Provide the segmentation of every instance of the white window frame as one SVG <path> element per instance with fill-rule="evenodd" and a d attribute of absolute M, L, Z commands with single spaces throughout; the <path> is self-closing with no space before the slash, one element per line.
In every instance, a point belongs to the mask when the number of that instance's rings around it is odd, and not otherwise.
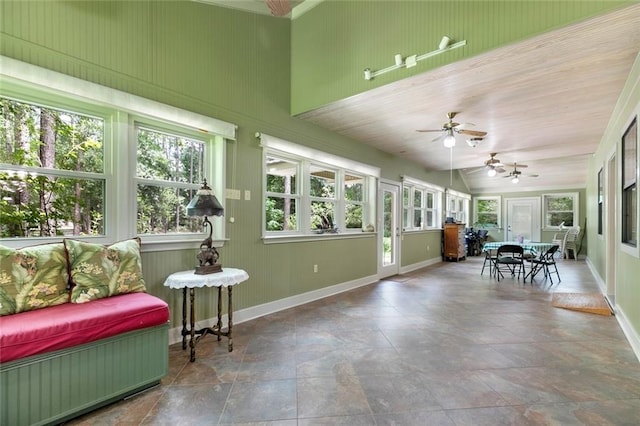
<path fill-rule="evenodd" d="M 93 237 L 73 237 L 102 244 L 106 244 L 136 236 L 136 187 L 135 181 L 136 143 L 133 127 L 134 120 L 151 120 L 162 124 L 167 128 L 188 130 L 202 135 L 209 140 L 209 151 L 206 155 L 209 160 L 204 168 L 209 183 L 224 207 L 226 140 L 235 140 L 236 125 L 133 95 L 6 57 L 0 55 L 2 86 L 1 94 L 16 99 L 84 113 L 91 112 L 105 119 L 105 128 L 112 130 L 105 132 L 104 150 L 105 178 L 105 235 Z M 192 248 L 203 239 L 204 229 L 202 233 L 167 235 L 142 236 L 143 251 Z M 59 241 L 60 237 L 45 238 L 0 239 L 3 245 L 18 248 L 41 242 Z M 214 245 L 223 246 L 225 239 L 224 220 L 214 220 Z"/>
<path fill-rule="evenodd" d="M 579 192 L 567 192 L 565 193 L 547 193 L 542 195 L 542 223 L 543 231 L 553 231 L 562 229 L 560 226 L 552 226 L 547 223 L 547 204 L 546 199 L 549 197 L 553 198 L 568 197 L 573 197 L 573 226 L 579 226 Z M 564 228 L 569 227 L 569 225 L 565 225 Z"/>
<path fill-rule="evenodd" d="M 365 177 L 363 199 L 363 227 L 370 223 L 375 223 L 375 216 L 377 180 L 381 176 L 379 168 L 311 148 L 262 133 L 256 133 L 263 150 L 263 156 L 262 237 L 264 242 L 285 242 L 292 240 L 315 238 L 325 238 L 363 235 L 362 229 L 345 229 L 345 213 L 346 203 L 353 203 L 344 199 L 345 173 Z M 267 196 L 274 195 L 266 191 L 266 156 L 274 156 L 299 164 L 299 173 L 296 186 L 299 203 L 296 209 L 298 229 L 285 231 L 267 231 L 265 206 Z M 310 227 L 311 207 L 311 202 L 326 200 L 319 197 L 311 197 L 309 191 L 311 166 L 322 167 L 336 172 L 335 199 L 328 200 L 335 203 L 336 211 L 333 224 L 337 227 L 337 233 L 318 233 Z"/>
<path fill-rule="evenodd" d="M 497 212 L 496 210 L 497 218 L 497 226 L 481 226 L 482 229 L 500 229 L 502 226 L 502 215 L 501 196 L 479 196 L 473 198 L 474 215 L 473 218 L 473 227 L 475 228 L 478 223 L 478 201 L 497 201 Z"/>
<path fill-rule="evenodd" d="M 442 204 L 444 188 L 409 176 L 402 176 L 403 216 L 403 222 L 405 217 L 408 217 L 410 222 L 407 226 L 403 223 L 403 232 L 411 232 L 442 228 Z M 414 224 L 415 213 L 418 208 L 414 204 L 415 191 L 419 191 L 422 195 L 422 202 L 419 208 L 421 212 L 422 218 L 421 226 L 417 227 Z M 432 194 L 434 203 L 432 208 L 426 207 L 427 194 Z M 409 189 L 409 198 L 406 205 L 404 202 L 404 193 L 405 189 Z M 429 211 L 433 212 L 432 219 L 432 223 L 426 223 Z"/>
<path fill-rule="evenodd" d="M 446 189 L 446 213 L 445 217 L 453 217 L 456 222 L 468 224 L 468 220 L 470 219 L 470 207 L 471 195 L 450 189 Z M 452 210 L 450 207 L 452 202 L 455 203 L 456 208 Z"/>
<path fill-rule="evenodd" d="M 623 214 L 622 201 L 624 194 L 624 168 L 624 159 L 623 144 L 622 140 L 629 129 L 634 120 L 636 120 L 636 141 L 640 141 L 640 104 L 638 104 L 633 112 L 630 116 L 620 132 L 620 137 L 617 146 L 620 160 L 618 163 L 618 175 L 620 178 L 620 184 L 617 195 L 619 198 L 619 203 L 620 211 L 618 215 Z M 640 147 L 640 142 L 636 143 L 636 168 L 635 172 L 636 198 L 636 229 L 640 229 L 640 198 L 637 194 L 640 181 Z M 622 241 L 622 229 L 620 225 L 617 238 L 618 244 L 621 251 L 636 258 L 640 258 L 640 245 L 636 242 L 635 246 Z M 617 220 L 623 220 L 620 216 Z"/>

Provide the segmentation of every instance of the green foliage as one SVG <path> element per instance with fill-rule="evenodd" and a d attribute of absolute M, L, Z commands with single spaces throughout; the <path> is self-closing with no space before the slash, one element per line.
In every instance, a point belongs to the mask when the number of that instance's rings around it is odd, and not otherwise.
<path fill-rule="evenodd" d="M 1 114 L 0 119 L 0 162 L 6 165 L 0 175 L 0 215 L 3 219 L 0 225 L 0 236 L 5 237 L 99 234 L 103 234 L 104 179 L 74 178 L 73 172 L 102 173 L 104 168 L 103 142 L 104 122 L 96 118 L 37 106 L 0 97 Z M 47 158 L 53 159 L 52 169 L 62 173 L 53 174 L 42 166 Z M 53 135 L 54 146 L 43 143 L 47 134 Z M 45 112 L 54 120 L 40 120 Z"/>

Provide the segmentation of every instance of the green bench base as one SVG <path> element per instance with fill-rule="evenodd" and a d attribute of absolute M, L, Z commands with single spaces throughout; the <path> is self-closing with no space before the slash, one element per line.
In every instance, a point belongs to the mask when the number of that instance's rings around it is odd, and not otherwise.
<path fill-rule="evenodd" d="M 121 399 L 157 384 L 168 372 L 168 324 L 133 331 L 79 346 L 0 364 L 0 424 L 16 426 L 57 424 Z"/>

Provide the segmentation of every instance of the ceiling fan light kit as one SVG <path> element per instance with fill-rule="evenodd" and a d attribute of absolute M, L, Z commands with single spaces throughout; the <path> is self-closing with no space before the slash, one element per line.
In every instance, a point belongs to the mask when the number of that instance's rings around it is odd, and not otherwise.
<path fill-rule="evenodd" d="M 481 131 L 471 130 L 463 128 L 464 124 L 453 122 L 453 120 L 458 113 L 456 112 L 450 112 L 447 114 L 448 122 L 444 123 L 440 129 L 434 130 L 415 130 L 418 132 L 442 132 L 441 135 L 432 140 L 435 141 L 442 141 L 445 148 L 450 148 L 454 147 L 456 142 L 455 133 L 472 136 L 472 138 L 466 141 L 469 146 L 474 147 L 486 136 L 487 132 Z M 471 123 L 465 123 L 467 124 L 474 125 Z"/>
<path fill-rule="evenodd" d="M 443 143 L 444 147 L 447 148 L 452 148 L 455 146 L 456 142 L 455 136 L 451 133 L 444 138 Z"/>
<path fill-rule="evenodd" d="M 466 45 L 466 40 L 450 44 L 451 39 L 444 35 L 439 44 L 438 49 L 421 55 L 412 55 L 403 60 L 402 55 L 396 54 L 394 57 L 395 64 L 377 71 L 373 71 L 369 68 L 364 68 L 364 79 L 368 81 L 378 76 L 403 67 L 408 68 L 415 66 L 420 61 L 432 57 L 450 50 L 458 48 Z"/>

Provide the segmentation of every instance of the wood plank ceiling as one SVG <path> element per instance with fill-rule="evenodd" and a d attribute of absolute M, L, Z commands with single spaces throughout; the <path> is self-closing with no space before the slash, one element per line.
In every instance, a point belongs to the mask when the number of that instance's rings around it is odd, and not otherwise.
<path fill-rule="evenodd" d="M 634 61 L 639 56 L 640 38 L 640 3 L 611 13 L 563 28 L 419 75 L 398 81 L 299 115 L 303 119 L 389 153 L 418 162 L 430 170 L 459 169 L 472 193 L 480 193 L 559 188 L 578 188 L 586 186 L 587 161 L 600 142 Z M 450 151 L 439 142 L 431 142 L 439 133 L 417 133 L 416 129 L 440 129 L 447 120 L 446 114 L 451 111 L 458 112 L 455 122 L 475 124 L 468 129 L 487 131 L 489 135 L 475 147 L 469 146 L 459 135 L 450 164 Z M 494 177 L 488 177 L 483 163 L 493 151 L 503 163 L 523 163 L 528 165 L 517 187 L 504 177 L 511 169 Z"/>

